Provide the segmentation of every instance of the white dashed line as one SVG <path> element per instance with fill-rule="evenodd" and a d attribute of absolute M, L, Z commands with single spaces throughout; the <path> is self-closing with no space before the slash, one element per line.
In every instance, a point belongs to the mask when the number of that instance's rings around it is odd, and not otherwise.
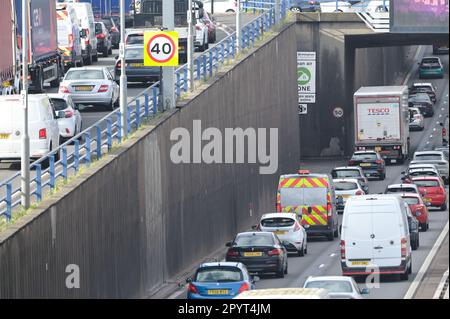
<path fill-rule="evenodd" d="M 442 114 L 439 114 L 439 118 L 443 117 L 442 116 Z"/>
<path fill-rule="evenodd" d="M 329 256 L 332 257 L 337 256 L 335 255 L 337 254 L 333 253 Z"/>
<path fill-rule="evenodd" d="M 326 265 L 324 264 L 322 264 L 318 267 L 321 268 L 322 268 Z"/>
<path fill-rule="evenodd" d="M 434 135 L 430 135 L 430 138 L 434 137 L 432 136 Z"/>
<path fill-rule="evenodd" d="M 436 131 L 436 128 L 433 128 L 433 131 Z"/>
<path fill-rule="evenodd" d="M 430 144 L 429 140 L 428 142 L 427 140 L 426 144 Z"/>

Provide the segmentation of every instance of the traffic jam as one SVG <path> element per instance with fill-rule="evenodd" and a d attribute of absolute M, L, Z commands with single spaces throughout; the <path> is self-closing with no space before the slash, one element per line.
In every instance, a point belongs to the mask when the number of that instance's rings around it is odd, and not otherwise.
<path fill-rule="evenodd" d="M 392 285 L 402 285 L 399 291 L 404 292 L 418 272 L 416 257 L 419 253 L 422 262 L 433 243 L 427 242 L 426 249 L 422 244 L 435 226 L 436 220 L 448 215 L 449 154 L 448 87 L 448 49 L 434 45 L 426 47 L 426 55 L 417 60 L 411 80 L 405 84 L 361 87 L 354 92 L 354 153 L 347 161 L 300 164 L 298 171 L 281 175 L 272 190 L 276 199 L 271 212 L 262 212 L 259 223 L 232 238 L 214 261 L 202 262 L 174 298 L 201 299 L 236 299 L 270 298 L 348 299 L 381 298 L 388 295 Z M 7 0 L 0 3 L 0 28 L 14 31 L 15 36 L 5 33 L 0 34 L 0 41 L 3 45 L 0 62 L 0 163 L 19 162 L 21 155 L 20 132 L 22 128 L 21 73 L 22 23 L 27 23 L 28 31 L 33 30 L 28 42 L 30 57 L 28 62 L 30 158 L 37 160 L 80 133 L 86 127 L 84 109 L 90 105 L 107 114 L 120 105 L 119 85 L 122 65 L 115 53 L 119 46 L 121 28 L 125 28 L 125 59 L 128 82 L 145 88 L 160 80 L 160 68 L 144 66 L 144 32 L 152 29 L 145 24 L 156 0 L 127 1 L 128 14 L 125 27 L 119 24 L 118 12 L 98 12 L 101 1 L 53 0 L 31 0 L 29 10 L 33 15 L 28 23 L 21 20 L 21 0 Z M 215 16 L 202 8 L 210 1 L 196 1 L 195 50 L 201 53 L 217 42 L 218 27 Z M 184 16 L 176 29 L 179 36 L 179 62 L 185 64 L 187 57 L 187 33 L 186 10 L 181 10 Z M 215 1 L 218 14 L 233 14 L 235 7 L 234 1 Z M 378 275 L 379 286 L 372 288 L 367 279 Z M 329 261 L 322 261 L 325 252 L 331 256 Z M 433 138 L 427 142 L 430 130 Z"/>

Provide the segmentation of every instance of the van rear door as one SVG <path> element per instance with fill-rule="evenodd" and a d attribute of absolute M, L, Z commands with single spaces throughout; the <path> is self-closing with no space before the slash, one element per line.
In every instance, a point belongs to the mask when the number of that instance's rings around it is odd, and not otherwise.
<path fill-rule="evenodd" d="M 0 153 L 8 153 L 13 152 L 13 146 L 14 142 L 17 138 L 16 133 L 18 129 L 21 129 L 21 114 L 22 110 L 20 98 L 15 97 L 3 99 L 0 105 Z"/>
<path fill-rule="evenodd" d="M 373 245 L 371 235 L 373 231 L 372 226 L 372 215 L 369 207 L 365 206 L 363 207 L 359 207 L 359 211 L 348 212 L 345 233 L 346 263 L 348 267 L 364 267 L 372 264 L 373 254 Z"/>
<path fill-rule="evenodd" d="M 373 242 L 373 247 L 374 263 L 380 267 L 399 266 L 401 263 L 401 241 L 402 235 L 401 228 L 404 227 L 399 217 L 399 213 L 390 212 L 388 211 L 393 209 L 391 205 L 387 206 L 381 205 L 373 209 L 379 210 L 379 212 L 373 212 L 373 233 L 374 237 Z"/>

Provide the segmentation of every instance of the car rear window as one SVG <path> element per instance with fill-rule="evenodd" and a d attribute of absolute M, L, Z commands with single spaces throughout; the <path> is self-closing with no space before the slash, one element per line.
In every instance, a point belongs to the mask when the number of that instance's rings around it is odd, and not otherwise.
<path fill-rule="evenodd" d="M 63 99 L 56 98 L 52 98 L 50 99 L 53 105 L 54 110 L 57 111 L 61 111 L 66 109 L 67 108 L 68 108 L 67 102 Z"/>
<path fill-rule="evenodd" d="M 416 205 L 420 203 L 418 198 L 414 197 L 403 197 L 403 198 L 408 205 Z"/>
<path fill-rule="evenodd" d="M 334 182 L 335 190 L 339 191 L 343 191 L 352 190 L 358 189 L 358 187 L 357 183 L 353 182 Z"/>
<path fill-rule="evenodd" d="M 143 51 L 144 51 L 143 47 L 141 48 L 131 48 L 133 49 L 127 48 L 126 51 L 125 58 L 128 59 L 144 59 L 144 55 Z"/>
<path fill-rule="evenodd" d="M 99 23 L 95 23 L 95 34 L 98 35 L 96 34 L 101 34 L 102 32 L 102 25 Z"/>
<path fill-rule="evenodd" d="M 234 243 L 238 246 L 268 246 L 272 246 L 275 244 L 272 235 L 259 233 L 260 234 L 254 233 L 256 234 L 252 234 L 238 235 Z"/>
<path fill-rule="evenodd" d="M 416 193 L 416 189 L 411 187 L 401 187 L 403 188 L 397 187 L 391 187 L 393 188 L 388 188 L 387 193 Z"/>
<path fill-rule="evenodd" d="M 432 171 L 412 171 L 408 174 L 412 177 L 417 176 L 437 176 L 436 172 Z"/>
<path fill-rule="evenodd" d="M 104 79 L 104 75 L 102 70 L 77 70 L 71 69 L 66 75 L 65 80 L 99 80 Z"/>
<path fill-rule="evenodd" d="M 353 154 L 352 159 L 355 160 L 376 160 L 377 158 L 377 157 L 376 153 L 355 153 L 357 154 Z"/>
<path fill-rule="evenodd" d="M 218 267 L 204 267 L 198 270 L 194 280 L 197 282 L 228 282 L 243 281 L 243 275 L 240 269 L 235 267 L 216 266 Z"/>
<path fill-rule="evenodd" d="M 295 220 L 291 218 L 286 218 L 278 217 L 276 218 L 266 218 L 262 220 L 261 221 L 261 225 L 265 227 L 289 227 L 295 224 Z"/>
<path fill-rule="evenodd" d="M 416 154 L 414 158 L 414 160 L 440 160 L 442 159 L 441 155 L 437 154 Z"/>
<path fill-rule="evenodd" d="M 360 171 L 358 170 L 354 170 L 346 169 L 344 170 L 333 170 L 332 173 L 332 177 L 335 178 L 346 178 L 357 177 L 361 177 Z"/>
<path fill-rule="evenodd" d="M 426 94 L 416 94 L 418 95 L 414 95 L 410 96 L 409 101 L 412 103 L 419 103 L 426 102 L 431 103 L 431 101 L 428 95 Z"/>
<path fill-rule="evenodd" d="M 330 281 L 326 280 L 328 281 L 316 281 L 308 282 L 305 288 L 320 288 L 327 289 L 329 292 L 334 293 L 352 293 L 353 291 L 352 287 L 350 283 L 345 281 L 334 281 L 330 280 Z"/>
<path fill-rule="evenodd" d="M 131 34 L 129 35 L 128 35 L 126 40 L 126 44 L 143 44 L 143 35 L 141 34 Z"/>
<path fill-rule="evenodd" d="M 281 207 L 292 206 L 323 206 L 327 205 L 327 188 L 317 188 L 280 188 L 281 202 Z"/>
<path fill-rule="evenodd" d="M 415 182 L 413 183 L 420 187 L 438 187 L 440 186 L 438 181 L 434 180 L 417 180 L 412 182 Z"/>

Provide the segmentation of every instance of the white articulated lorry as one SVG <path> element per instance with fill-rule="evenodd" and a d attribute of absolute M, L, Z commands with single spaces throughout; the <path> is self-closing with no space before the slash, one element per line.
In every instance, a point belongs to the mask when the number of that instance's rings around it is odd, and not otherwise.
<path fill-rule="evenodd" d="M 362 87 L 354 93 L 355 145 L 355 150 L 377 150 L 387 162 L 394 163 L 402 163 L 409 157 L 410 153 L 409 119 L 408 106 L 408 86 L 375 86 L 371 87 Z"/>

